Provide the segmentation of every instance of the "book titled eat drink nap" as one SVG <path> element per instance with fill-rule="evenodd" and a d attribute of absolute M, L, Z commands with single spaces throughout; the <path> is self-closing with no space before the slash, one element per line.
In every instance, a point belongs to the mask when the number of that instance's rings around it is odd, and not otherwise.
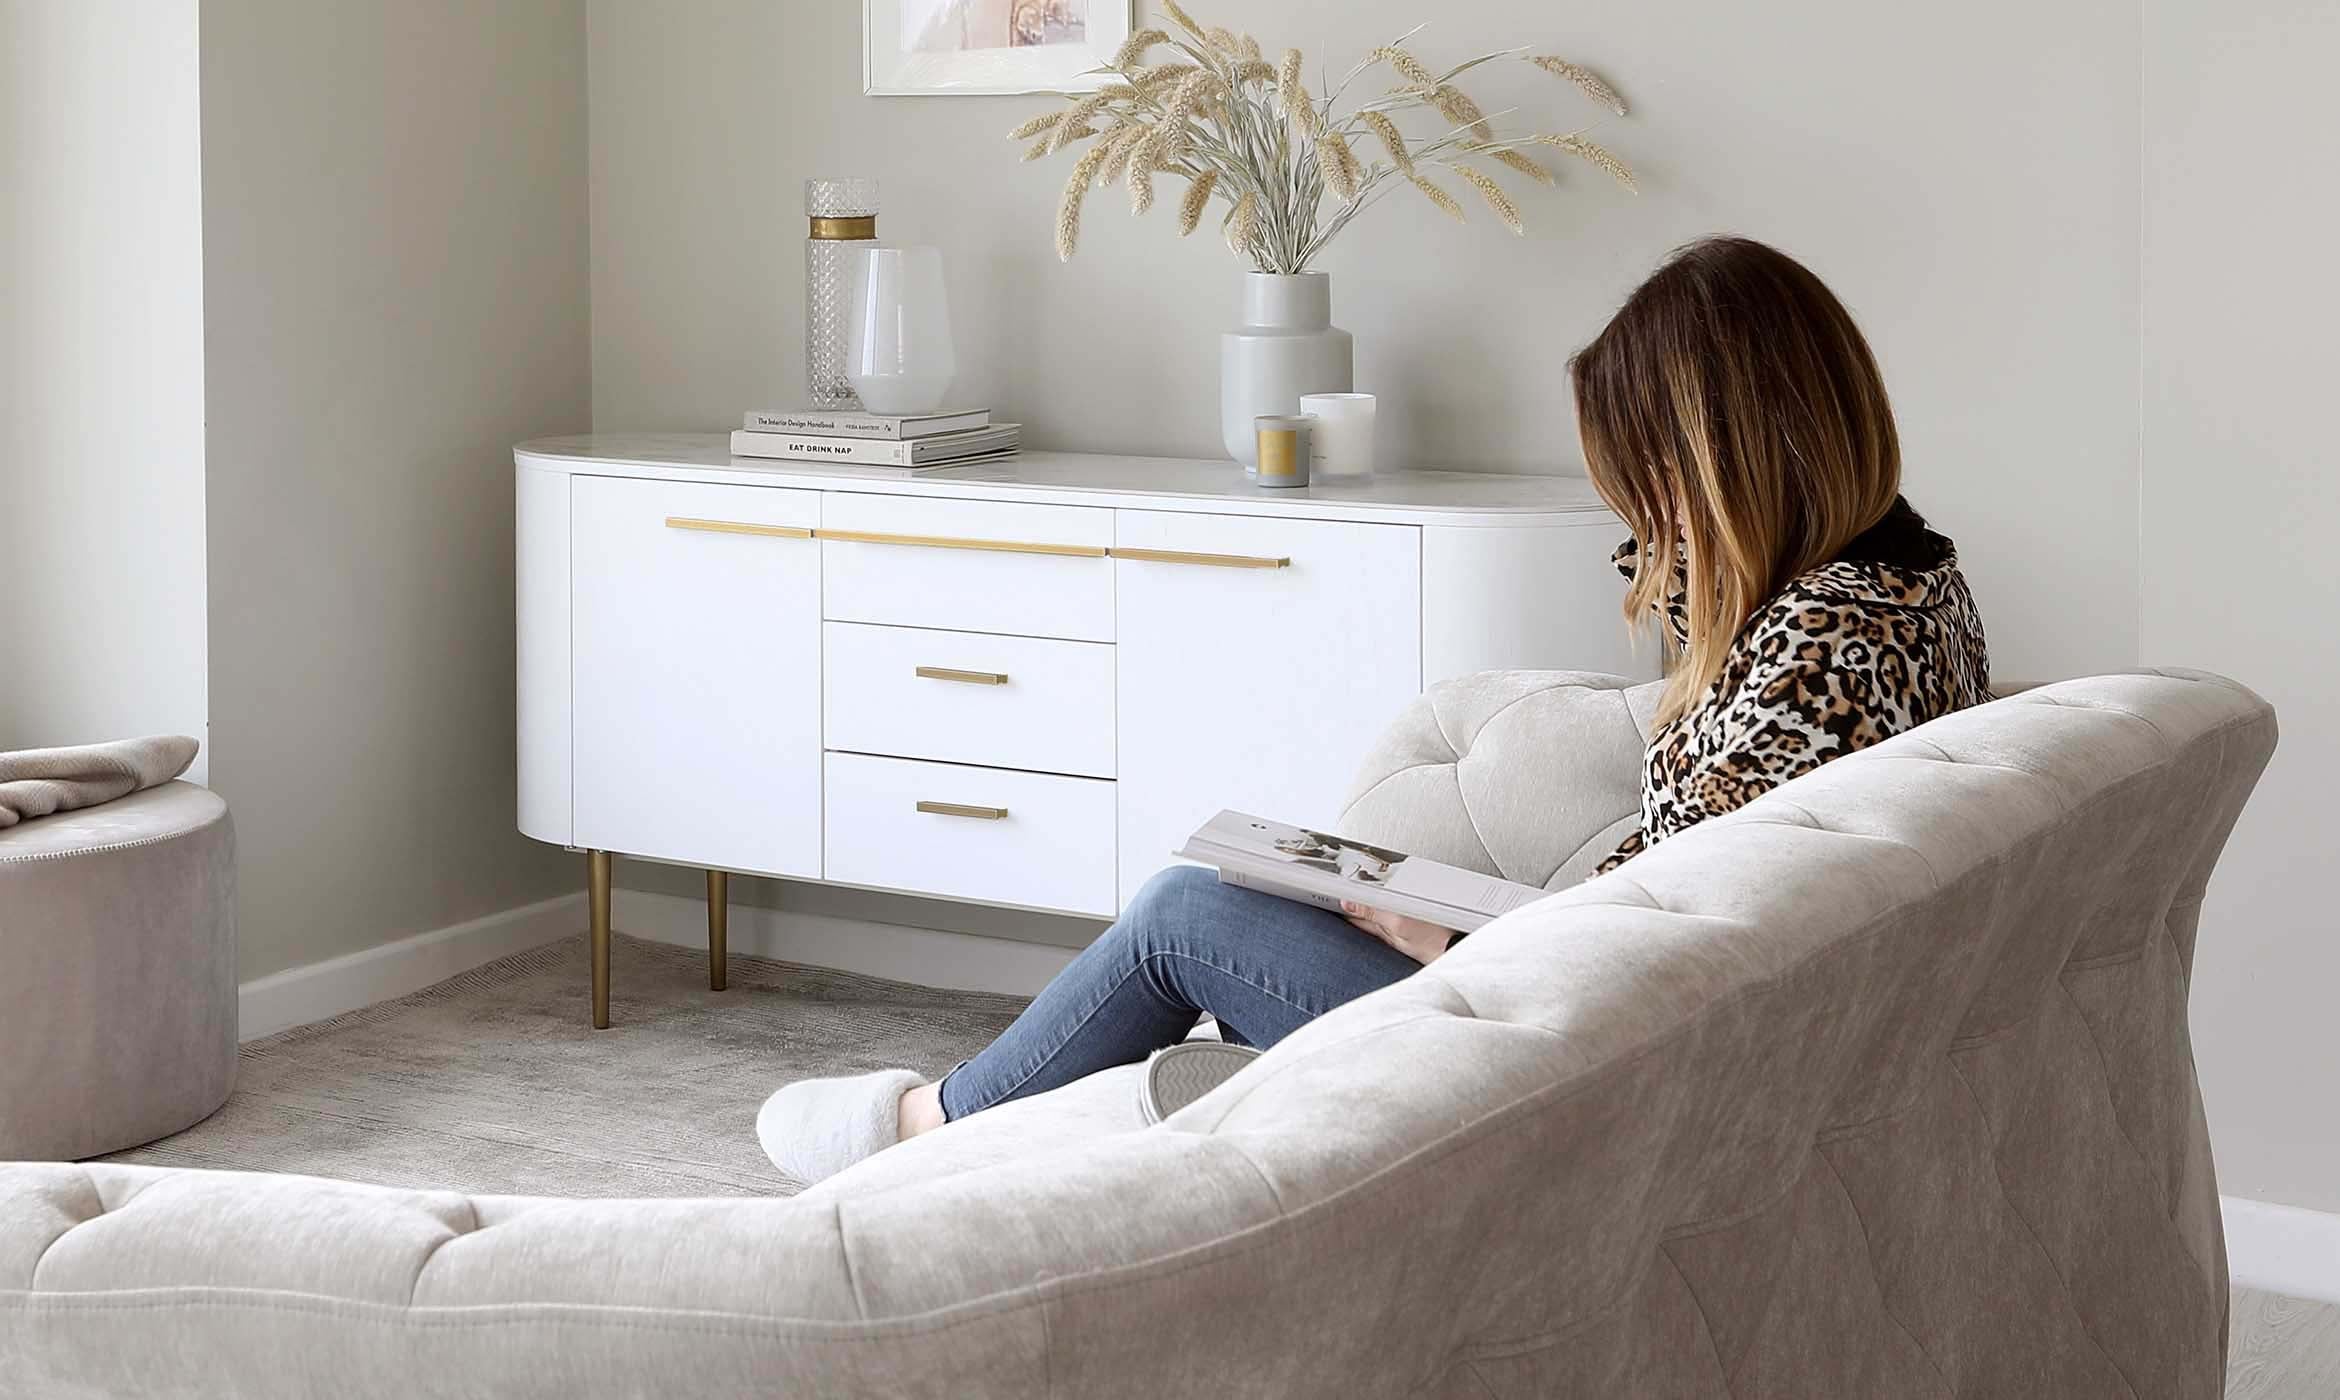
<path fill-rule="evenodd" d="M 988 409 L 939 410 L 931 413 L 910 415 L 881 415 L 864 412 L 800 409 L 781 411 L 750 411 L 744 417 L 743 428 L 748 431 L 898 441 L 986 427 L 991 423 Z"/>
<path fill-rule="evenodd" d="M 1021 431 L 1018 424 L 995 424 L 985 428 L 900 441 L 860 439 L 781 432 L 734 430 L 730 447 L 734 456 L 910 468 L 961 465 L 990 460 L 1016 451 Z"/>

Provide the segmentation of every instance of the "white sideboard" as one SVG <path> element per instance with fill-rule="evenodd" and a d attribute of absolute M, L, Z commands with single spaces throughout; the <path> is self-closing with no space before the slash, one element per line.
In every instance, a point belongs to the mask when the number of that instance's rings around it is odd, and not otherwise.
<path fill-rule="evenodd" d="M 1621 527 L 1580 478 L 1385 472 L 1368 482 L 1281 492 L 1250 486 L 1233 463 L 1049 453 L 927 475 L 732 458 L 722 435 L 602 435 L 533 441 L 516 448 L 519 827 L 530 837 L 588 852 L 595 1025 L 607 1024 L 609 868 L 613 854 L 700 866 L 708 873 L 712 982 L 721 988 L 727 874 L 780 876 L 1104 918 L 1114 914 L 1194 827 L 1225 806 L 1329 824 L 1368 743 L 1426 683 L 1488 667 L 1641 671 L 1617 615 L 1621 584 L 1607 560 Z"/>

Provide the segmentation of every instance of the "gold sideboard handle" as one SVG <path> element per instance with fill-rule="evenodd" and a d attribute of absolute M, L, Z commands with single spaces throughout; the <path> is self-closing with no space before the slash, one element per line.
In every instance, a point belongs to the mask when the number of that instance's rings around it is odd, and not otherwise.
<path fill-rule="evenodd" d="M 914 674 L 920 678 L 990 686 L 1002 686 L 1008 683 L 1008 674 L 964 670 L 952 668 L 920 665 L 914 668 Z"/>
<path fill-rule="evenodd" d="M 919 813 L 987 820 L 1002 820 L 1008 816 L 1008 809 L 1001 807 L 991 807 L 921 800 L 916 802 L 915 809 Z"/>
<path fill-rule="evenodd" d="M 1094 546 L 900 534 L 821 528 L 811 533 L 820 540 L 930 548 L 1087 558 L 1106 558 L 1110 552 L 1106 547 Z"/>
<path fill-rule="evenodd" d="M 805 527 L 770 525 L 730 521 L 670 516 L 664 520 L 668 528 L 696 531 L 796 539 L 814 539 L 814 531 Z"/>
<path fill-rule="evenodd" d="M 1291 567 L 1290 557 L 1251 556 L 1117 547 L 1110 552 L 1113 558 L 1135 561 L 1230 568 L 1277 569 Z"/>

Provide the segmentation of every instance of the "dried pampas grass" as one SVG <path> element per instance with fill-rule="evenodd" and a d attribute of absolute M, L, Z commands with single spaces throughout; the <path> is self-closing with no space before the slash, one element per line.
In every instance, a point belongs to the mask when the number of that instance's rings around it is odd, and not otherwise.
<path fill-rule="evenodd" d="M 1197 69 L 1181 79 L 1166 103 L 1163 120 L 1166 125 L 1174 127 L 1192 117 L 1208 96 L 1218 79 L 1207 70 Z"/>
<path fill-rule="evenodd" d="M 1597 74 L 1586 68 L 1556 56 L 1538 55 L 1529 60 L 1536 66 L 1576 86 L 1594 100 L 1618 116 L 1627 115 L 1627 106 L 1615 89 Z"/>
<path fill-rule="evenodd" d="M 1609 175 L 1628 190 L 1639 192 L 1631 169 L 1611 153 L 1587 139 L 1575 134 L 1547 135 L 1528 137 L 1529 143 L 1549 146 L 1589 162 Z"/>
<path fill-rule="evenodd" d="M 1188 189 L 1181 201 L 1179 212 L 1179 233 L 1181 237 L 1191 235 L 1197 227 L 1219 176 L 1215 170 L 1207 170 L 1191 181 Z"/>
<path fill-rule="evenodd" d="M 1041 114 L 1019 125 L 1007 134 L 1007 139 L 1015 141 L 1026 140 L 1049 131 L 1058 125 L 1070 108 Z"/>
<path fill-rule="evenodd" d="M 1460 203 L 1448 192 L 1425 177 L 1418 175 L 1409 176 L 1411 182 L 1432 204 L 1459 221 L 1465 220 L 1465 213 Z"/>
<path fill-rule="evenodd" d="M 1140 92 L 1153 91 L 1164 85 L 1181 80 L 1184 76 L 1201 70 L 1193 63 L 1173 61 L 1140 70 L 1132 78 L 1132 84 Z"/>
<path fill-rule="evenodd" d="M 1117 70 L 1127 70 L 1136 65 L 1146 52 L 1155 46 L 1169 42 L 1169 35 L 1161 29 L 1149 28 L 1135 32 L 1122 44 L 1110 61 L 1110 66 Z"/>
<path fill-rule="evenodd" d="M 1121 178 L 1137 148 L 1147 139 L 1148 129 L 1142 123 L 1128 122 L 1108 132 L 1100 143 L 1106 154 L 1099 168 L 1097 178 L 1100 186 L 1109 186 Z"/>
<path fill-rule="evenodd" d="M 1248 254 L 1257 236 L 1259 221 L 1258 201 L 1254 192 L 1246 191 L 1239 198 L 1228 216 L 1225 231 L 1228 247 L 1239 254 Z"/>
<path fill-rule="evenodd" d="M 1076 165 L 1061 194 L 1055 228 L 1055 249 L 1061 261 L 1069 261 L 1076 251 L 1080 232 L 1082 204 L 1088 191 L 1092 172 Z"/>
<path fill-rule="evenodd" d="M 1106 109 L 1116 98 L 1108 92 L 1101 91 L 1084 98 L 1066 110 L 1049 135 L 1049 152 L 1060 150 L 1077 138 L 1073 134 L 1075 130 L 1083 130 L 1083 135 L 1095 135 L 1093 128 L 1086 128 L 1090 119 Z"/>
<path fill-rule="evenodd" d="M 1443 84 L 1427 94 L 1426 100 L 1442 115 L 1459 127 L 1468 128 L 1476 139 L 1482 142 L 1494 140 L 1494 133 L 1483 111 L 1474 100 L 1450 84 Z"/>
<path fill-rule="evenodd" d="M 1502 147 L 1484 148 L 1483 153 L 1501 164 L 1530 178 L 1540 185 L 1553 186 L 1558 182 L 1553 172 L 1542 164 L 1516 150 Z"/>
<path fill-rule="evenodd" d="M 1302 79 L 1303 54 L 1297 49 L 1289 49 L 1283 54 L 1276 78 L 1277 99 L 1282 110 L 1304 135 L 1314 137 L 1322 130 L 1319 115 L 1313 101 L 1306 92 Z"/>
<path fill-rule="evenodd" d="M 1524 222 L 1514 202 L 1494 179 L 1476 168 L 1457 162 L 1450 167 L 1478 191 L 1490 208 L 1515 235 L 1524 235 Z"/>
<path fill-rule="evenodd" d="M 1055 242 L 1062 259 L 1076 252 L 1087 191 L 1123 182 L 1134 214 L 1145 215 L 1156 203 L 1156 176 L 1171 175 L 1187 181 L 1176 203 L 1179 235 L 1190 236 L 1215 201 L 1227 206 L 1220 226 L 1230 248 L 1261 272 L 1304 272 L 1350 221 L 1402 179 L 1439 210 L 1461 221 L 1467 215 L 1457 195 L 1428 177 L 1441 168 L 1454 171 L 1514 234 L 1525 229 L 1521 209 L 1491 169 L 1496 166 L 1546 187 L 1557 183 L 1554 170 L 1533 148 L 1546 146 L 1594 165 L 1632 190 L 1634 178 L 1624 162 L 1583 135 L 1497 134 L 1497 120 L 1457 84 L 1489 62 L 1529 62 L 1621 116 L 1626 104 L 1604 77 L 1569 60 L 1520 47 L 1495 50 L 1437 70 L 1412 51 L 1410 33 L 1373 50 L 1364 61 L 1311 95 L 1299 49 L 1268 60 L 1257 37 L 1230 28 L 1200 25 L 1179 0 L 1156 0 L 1157 24 L 1133 33 L 1115 51 L 1107 84 L 1020 123 L 1009 132 L 1028 161 L 1078 147 L 1079 154 L 1058 204 Z M 1379 67 L 1395 84 L 1384 93 L 1347 96 L 1353 83 Z"/>
<path fill-rule="evenodd" d="M 1325 185 L 1344 202 L 1353 202 L 1360 193 L 1364 174 L 1356 158 L 1344 139 L 1338 133 L 1327 131 L 1317 146 L 1317 162 Z"/>
<path fill-rule="evenodd" d="M 1437 88 L 1440 84 L 1436 76 L 1412 54 L 1397 45 L 1388 45 L 1373 50 L 1370 57 L 1390 68 L 1408 83 L 1427 91 Z"/>
<path fill-rule="evenodd" d="M 1360 118 L 1380 141 L 1396 169 L 1402 174 L 1412 175 L 1414 164 L 1402 133 L 1393 120 L 1383 112 L 1368 110 L 1359 114 Z"/>

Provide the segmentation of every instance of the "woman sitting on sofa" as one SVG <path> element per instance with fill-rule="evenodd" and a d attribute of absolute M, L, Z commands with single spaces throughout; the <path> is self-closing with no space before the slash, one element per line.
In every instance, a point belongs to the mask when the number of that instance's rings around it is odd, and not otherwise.
<path fill-rule="evenodd" d="M 1731 811 L 1815 766 L 1989 697 L 1984 634 L 1952 545 L 1899 497 L 1900 461 L 1893 415 L 1871 352 L 1844 307 L 1809 270 L 1752 240 L 1718 237 L 1684 247 L 1641 286 L 1570 366 L 1582 446 L 1592 484 L 1634 532 L 1618 551 L 1628 625 L 1656 609 L 1664 619 L 1672 664 L 1643 767 L 1641 825 L 1601 867 L 1604 872 L 1704 818 Z M 932 1084 L 905 1070 L 796 1083 L 775 1093 L 759 1115 L 758 1136 L 778 1167 L 809 1183 L 898 1141 L 1008 1100 L 1045 1091 L 1179 1043 L 1207 1013 L 1229 1041 L 1265 1048 L 1315 1016 L 1402 978 L 1445 953 L 1456 935 L 1421 921 L 1350 907 L 1347 917 L 1218 881 L 1211 870 L 1177 866 L 1153 877 L 1110 929 L 1078 956 L 992 1045 Z"/>

